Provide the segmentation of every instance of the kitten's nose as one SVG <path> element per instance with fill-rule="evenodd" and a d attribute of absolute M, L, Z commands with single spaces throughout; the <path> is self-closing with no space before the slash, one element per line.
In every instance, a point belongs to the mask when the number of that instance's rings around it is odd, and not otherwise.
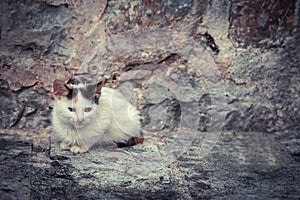
<path fill-rule="evenodd" d="M 77 121 L 78 123 L 82 123 L 84 120 L 84 118 L 78 118 Z"/>

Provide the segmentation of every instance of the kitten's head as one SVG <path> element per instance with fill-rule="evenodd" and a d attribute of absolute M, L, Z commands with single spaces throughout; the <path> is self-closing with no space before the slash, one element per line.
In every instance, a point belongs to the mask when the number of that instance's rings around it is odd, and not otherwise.
<path fill-rule="evenodd" d="M 53 85 L 54 93 L 56 101 L 56 111 L 59 116 L 69 122 L 75 125 L 76 128 L 81 128 L 87 125 L 92 118 L 95 117 L 97 106 L 99 102 L 99 99 L 101 95 L 101 90 L 105 79 L 100 80 L 97 84 L 89 84 L 83 83 L 76 79 L 72 78 L 66 83 L 61 80 L 55 80 Z"/>

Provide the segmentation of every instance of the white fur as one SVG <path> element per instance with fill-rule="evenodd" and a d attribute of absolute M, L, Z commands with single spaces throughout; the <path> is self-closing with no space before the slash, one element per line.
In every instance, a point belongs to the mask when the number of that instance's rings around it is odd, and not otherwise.
<path fill-rule="evenodd" d="M 52 116 L 52 123 L 55 133 L 56 131 L 62 140 L 61 144 L 61 148 L 70 150 L 75 153 L 83 153 L 89 150 L 94 145 L 98 143 L 102 144 L 106 143 L 121 142 L 125 141 L 134 136 L 140 136 L 140 119 L 139 112 L 135 107 L 128 103 L 121 93 L 113 89 L 104 87 L 99 101 L 99 105 L 90 102 L 92 101 L 83 98 L 79 92 L 78 95 L 78 101 L 72 105 L 72 101 L 64 97 L 55 100 Z M 67 107 L 74 107 L 77 112 L 70 112 Z M 93 109 L 89 112 L 84 112 L 85 107 L 90 107 Z M 84 121 L 81 123 L 77 123 L 78 119 L 83 117 Z"/>

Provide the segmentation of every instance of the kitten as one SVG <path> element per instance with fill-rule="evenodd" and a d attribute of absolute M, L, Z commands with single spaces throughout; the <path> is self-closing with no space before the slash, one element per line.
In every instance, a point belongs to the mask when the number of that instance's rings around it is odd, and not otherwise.
<path fill-rule="evenodd" d="M 96 84 L 85 84 L 76 79 L 70 79 L 66 84 L 60 80 L 55 80 L 53 85 L 55 100 L 52 115 L 52 123 L 55 133 L 56 131 L 62 140 L 60 146 L 63 150 L 69 150 L 74 153 L 86 153 L 94 144 L 110 144 L 114 143 L 119 147 L 134 145 L 138 143 L 143 143 L 143 138 L 140 137 L 141 130 L 140 125 L 140 112 L 126 100 L 120 92 L 111 88 L 103 87 L 105 80 L 103 79 Z"/>

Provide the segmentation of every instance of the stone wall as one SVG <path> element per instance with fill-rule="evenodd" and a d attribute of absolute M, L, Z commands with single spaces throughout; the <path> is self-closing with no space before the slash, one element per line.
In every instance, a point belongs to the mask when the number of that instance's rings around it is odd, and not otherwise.
<path fill-rule="evenodd" d="M 118 71 L 122 74 L 118 79 L 119 87 L 142 112 L 144 128 L 155 132 L 164 129 L 176 129 L 182 126 L 203 131 L 222 130 L 269 132 L 299 131 L 299 89 L 300 85 L 299 70 L 299 1 L 293 0 L 284 2 L 272 1 L 261 1 L 254 3 L 250 1 L 167 1 L 163 0 L 151 1 L 106 1 L 35 0 L 30 1 L 0 1 L 0 17 L 0 62 L 1 66 L 0 84 L 1 95 L 0 128 L 18 128 L 35 129 L 44 128 L 50 125 L 49 117 L 51 110 L 51 84 L 56 79 L 86 74 L 91 75 L 93 81 L 104 74 L 109 78 L 111 72 Z M 199 119 L 192 123 L 194 118 Z"/>

